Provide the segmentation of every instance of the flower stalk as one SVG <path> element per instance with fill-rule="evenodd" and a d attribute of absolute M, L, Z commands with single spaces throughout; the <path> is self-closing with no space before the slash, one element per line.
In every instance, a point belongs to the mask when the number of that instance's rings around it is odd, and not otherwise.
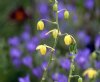
<path fill-rule="evenodd" d="M 71 62 L 71 64 L 69 73 L 68 82 L 70 82 L 70 81 L 72 77 L 73 68 L 74 62 L 74 58 L 76 57 L 72 57 Z"/>
<path fill-rule="evenodd" d="M 54 51 L 52 51 L 50 55 L 48 63 L 46 69 L 45 69 L 42 77 L 41 82 L 44 82 L 46 78 L 47 74 L 47 72 L 48 68 L 54 59 L 53 60 Z M 51 23 L 58 25 L 57 26 L 58 31 L 60 31 L 58 21 L 58 15 L 57 11 L 58 13 L 58 9 L 57 7 L 56 16 L 56 22 L 52 22 L 48 20 L 42 19 L 43 20 L 44 20 Z M 55 49 L 58 39 L 58 35 L 56 39 L 55 37 L 54 46 L 53 44 L 53 49 Z M 55 3 L 57 3 L 57 6 L 58 4 L 57 0 L 55 0 Z"/>

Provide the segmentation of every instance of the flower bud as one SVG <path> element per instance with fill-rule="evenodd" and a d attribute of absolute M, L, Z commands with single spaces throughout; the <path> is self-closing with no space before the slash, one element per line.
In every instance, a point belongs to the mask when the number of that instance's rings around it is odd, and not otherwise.
<path fill-rule="evenodd" d="M 67 19 L 69 18 L 69 12 L 66 10 L 64 13 L 64 18 Z"/>
<path fill-rule="evenodd" d="M 71 35 L 67 35 L 64 37 L 64 41 L 66 45 L 71 45 L 73 42 L 73 37 L 72 39 Z"/>
<path fill-rule="evenodd" d="M 80 76 L 78 79 L 78 82 L 83 82 L 82 78 Z"/>
<path fill-rule="evenodd" d="M 47 50 L 45 45 L 40 45 L 38 46 L 37 46 L 36 50 L 39 50 L 41 54 L 41 55 L 45 55 Z"/>
<path fill-rule="evenodd" d="M 58 38 L 56 37 L 60 34 L 59 33 L 58 29 L 55 29 L 51 30 L 45 34 L 48 35 L 50 33 L 52 33 L 53 38 Z"/>
<path fill-rule="evenodd" d="M 58 10 L 58 6 L 56 2 L 53 6 L 53 11 L 57 12 L 56 11 Z"/>
<path fill-rule="evenodd" d="M 53 29 L 55 30 L 52 32 L 53 37 L 56 38 L 57 38 L 58 34 L 58 30 L 57 29 Z"/>
<path fill-rule="evenodd" d="M 51 49 L 51 51 L 54 51 L 54 48 L 51 47 L 46 45 L 46 44 L 42 45 L 38 45 L 36 48 L 36 50 L 39 50 L 41 54 L 41 55 L 45 55 L 47 51 L 47 48 Z"/>
<path fill-rule="evenodd" d="M 96 59 L 97 55 L 96 52 L 93 52 L 91 55 L 92 60 L 93 59 Z"/>
<path fill-rule="evenodd" d="M 39 22 L 38 20 L 37 26 L 37 30 L 43 30 L 44 28 L 44 23 L 41 19 Z"/>

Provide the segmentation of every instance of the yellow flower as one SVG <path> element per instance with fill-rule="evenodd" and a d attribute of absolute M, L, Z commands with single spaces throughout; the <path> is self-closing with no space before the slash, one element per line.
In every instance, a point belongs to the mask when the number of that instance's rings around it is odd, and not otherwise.
<path fill-rule="evenodd" d="M 53 51 L 55 50 L 51 47 L 44 44 L 45 45 L 38 45 L 36 48 L 36 50 L 39 50 L 41 54 L 41 55 L 45 55 L 47 51 L 47 48 L 50 48 L 52 52 Z"/>
<path fill-rule="evenodd" d="M 55 29 L 51 30 L 45 34 L 47 35 L 52 32 L 52 34 L 53 38 L 57 38 L 58 34 L 59 34 L 58 29 Z"/>
<path fill-rule="evenodd" d="M 69 18 L 69 12 L 66 10 L 64 13 L 64 18 L 67 19 Z"/>
<path fill-rule="evenodd" d="M 84 71 L 83 76 L 86 76 L 87 74 L 88 78 L 92 79 L 92 78 L 96 77 L 97 73 L 97 71 L 92 68 L 88 68 L 88 69 Z"/>
<path fill-rule="evenodd" d="M 37 50 L 39 50 L 42 55 L 45 55 L 47 50 L 45 45 L 38 45 L 36 49 Z"/>
<path fill-rule="evenodd" d="M 64 37 L 64 41 L 66 45 L 69 45 L 73 43 L 73 37 L 72 39 L 71 35 L 67 35 Z"/>
<path fill-rule="evenodd" d="M 38 20 L 37 26 L 37 30 L 43 30 L 44 28 L 44 23 L 41 19 L 39 22 Z"/>

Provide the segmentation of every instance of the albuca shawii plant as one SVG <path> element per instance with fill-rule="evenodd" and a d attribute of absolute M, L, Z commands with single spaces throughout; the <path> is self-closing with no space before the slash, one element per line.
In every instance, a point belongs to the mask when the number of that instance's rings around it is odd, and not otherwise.
<path fill-rule="evenodd" d="M 50 65 L 54 59 L 53 58 L 55 50 L 58 40 L 59 37 L 64 36 L 64 39 L 63 39 L 66 46 L 69 46 L 69 50 L 72 55 L 71 58 L 71 62 L 70 69 L 69 73 L 68 82 L 71 82 L 71 78 L 76 77 L 78 77 L 78 81 L 77 79 L 78 82 L 82 82 L 82 78 L 78 75 L 72 75 L 73 72 L 75 68 L 74 64 L 74 60 L 76 55 L 75 55 L 77 52 L 76 42 L 73 36 L 67 33 L 65 33 L 63 34 L 60 30 L 59 24 L 58 21 L 58 14 L 63 11 L 64 11 L 64 18 L 65 20 L 69 18 L 69 14 L 70 15 L 68 10 L 66 9 L 62 9 L 58 11 L 58 1 L 56 0 L 50 0 L 50 1 L 53 5 L 53 12 L 55 12 L 56 18 L 54 22 L 51 21 L 46 19 L 40 19 L 37 24 L 37 30 L 42 30 L 40 31 L 44 30 L 45 27 L 44 22 L 44 21 L 48 22 L 52 24 L 55 24 L 56 26 L 56 28 L 52 29 L 44 35 L 47 35 L 52 34 L 52 38 L 53 37 L 55 41 L 54 42 L 53 47 L 49 46 L 46 44 L 41 44 L 36 47 L 36 51 L 37 49 L 39 51 L 41 55 L 45 55 L 47 51 L 47 47 L 49 49 L 51 54 L 50 55 L 49 60 L 47 66 L 44 70 L 43 77 L 42 75 L 41 82 L 44 82 L 46 79 L 47 75 L 47 71 Z M 88 72 L 84 73 L 84 76 L 86 73 Z"/>

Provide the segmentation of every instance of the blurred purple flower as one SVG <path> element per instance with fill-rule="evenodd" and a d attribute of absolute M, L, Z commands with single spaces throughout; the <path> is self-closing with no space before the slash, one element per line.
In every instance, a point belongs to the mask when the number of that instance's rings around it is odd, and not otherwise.
<path fill-rule="evenodd" d="M 39 38 L 37 36 L 33 36 L 35 37 L 32 37 L 32 42 L 36 45 L 40 44 L 39 43 Z"/>
<path fill-rule="evenodd" d="M 61 59 L 60 62 L 61 67 L 68 70 L 70 69 L 70 60 L 66 58 L 67 59 Z"/>
<path fill-rule="evenodd" d="M 30 32 L 31 28 L 30 30 L 30 25 L 29 24 L 25 24 L 24 29 L 24 31 L 29 32 Z"/>
<path fill-rule="evenodd" d="M 29 52 L 33 52 L 36 48 L 35 42 L 34 44 L 32 41 L 30 41 L 26 43 L 26 48 Z"/>
<path fill-rule="evenodd" d="M 19 80 L 19 82 L 30 82 L 30 78 L 29 75 L 24 76 L 26 77 L 21 77 L 17 80 Z"/>
<path fill-rule="evenodd" d="M 56 74 L 52 74 L 52 78 L 54 81 L 61 82 L 68 82 L 68 78 L 64 75 L 59 73 L 54 73 Z"/>
<path fill-rule="evenodd" d="M 100 61 L 96 61 L 95 64 L 96 69 L 100 69 Z"/>
<path fill-rule="evenodd" d="M 73 21 L 76 25 L 78 22 L 78 17 L 77 13 L 74 13 L 73 17 Z"/>
<path fill-rule="evenodd" d="M 9 38 L 8 40 L 8 44 L 13 46 L 17 46 L 21 43 L 20 42 L 19 38 L 15 36 L 16 37 Z"/>
<path fill-rule="evenodd" d="M 69 12 L 75 12 L 76 11 L 76 7 L 72 5 L 68 4 L 66 7 Z"/>
<path fill-rule="evenodd" d="M 87 9 L 92 9 L 94 5 L 94 0 L 85 0 L 84 5 Z"/>
<path fill-rule="evenodd" d="M 10 48 L 10 56 L 13 58 L 20 58 L 22 54 L 22 51 L 20 49 L 16 48 Z"/>
<path fill-rule="evenodd" d="M 22 42 L 23 41 L 25 41 L 26 42 L 30 40 L 30 33 L 26 31 L 24 31 L 21 35 Z"/>
<path fill-rule="evenodd" d="M 41 66 L 43 70 L 46 69 L 48 63 L 47 62 L 43 62 Z"/>
<path fill-rule="evenodd" d="M 58 10 L 60 10 L 65 9 L 65 8 L 64 4 L 60 2 L 58 5 Z M 63 13 L 65 12 L 63 11 L 58 14 L 59 19 L 62 19 L 64 17 Z"/>
<path fill-rule="evenodd" d="M 45 16 L 46 18 L 48 11 L 48 5 L 45 3 L 40 3 L 37 5 L 37 9 L 40 14 L 40 15 L 44 17 Z"/>
<path fill-rule="evenodd" d="M 91 40 L 90 36 L 88 35 L 83 31 L 79 31 L 77 34 L 78 38 L 79 39 L 81 43 L 86 44 L 88 44 Z"/>
<path fill-rule="evenodd" d="M 20 58 L 12 58 L 12 62 L 14 66 L 14 67 L 19 68 L 21 66 L 21 62 Z"/>
<path fill-rule="evenodd" d="M 41 67 L 37 67 L 33 69 L 32 72 L 37 78 L 41 78 L 43 71 Z"/>
<path fill-rule="evenodd" d="M 22 59 L 22 63 L 26 66 L 30 68 L 32 68 L 32 57 L 30 56 L 26 56 Z"/>
<path fill-rule="evenodd" d="M 89 60 L 90 50 L 89 49 L 85 49 L 83 50 L 79 50 L 77 55 L 75 59 L 75 60 L 80 68 L 84 69 L 88 67 L 89 65 Z"/>
<path fill-rule="evenodd" d="M 49 31 L 45 30 L 40 33 L 39 34 L 39 35 L 41 39 L 46 38 L 48 38 L 49 35 L 44 35 Z"/>
<path fill-rule="evenodd" d="M 100 49 L 100 35 L 96 37 L 95 42 L 95 47 L 96 49 Z"/>

